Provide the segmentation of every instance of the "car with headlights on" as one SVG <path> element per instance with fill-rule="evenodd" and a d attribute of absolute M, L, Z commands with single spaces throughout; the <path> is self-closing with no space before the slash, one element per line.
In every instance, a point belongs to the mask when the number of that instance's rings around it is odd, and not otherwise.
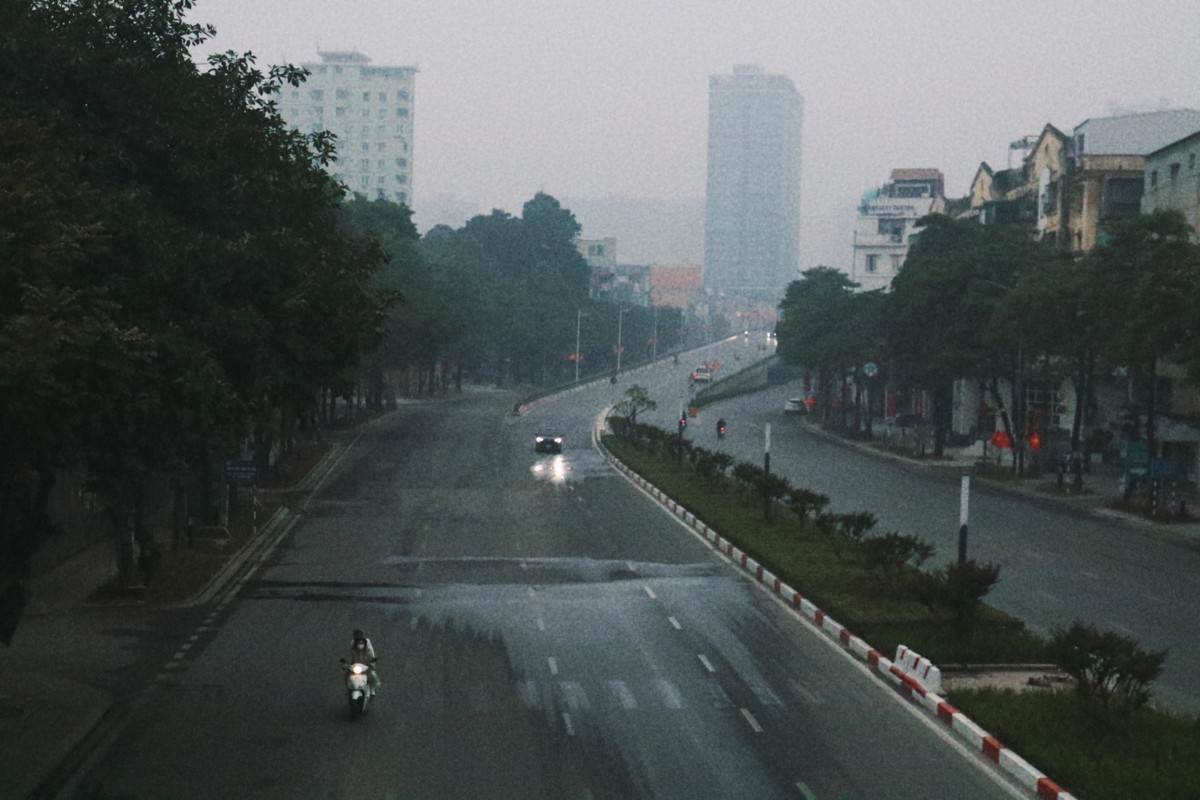
<path fill-rule="evenodd" d="M 554 433 L 540 432 L 535 437 L 535 452 L 544 453 L 561 453 L 564 437 L 560 434 Z"/>

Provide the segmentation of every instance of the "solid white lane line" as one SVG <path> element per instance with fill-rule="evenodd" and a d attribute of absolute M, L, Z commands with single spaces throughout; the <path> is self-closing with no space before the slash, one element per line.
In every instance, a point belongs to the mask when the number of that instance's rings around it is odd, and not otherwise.
<path fill-rule="evenodd" d="M 699 654 L 698 657 L 701 662 L 707 670 L 707 671 L 711 673 L 715 673 L 715 668 L 704 654 Z"/>
<path fill-rule="evenodd" d="M 815 793 L 802 781 L 798 781 L 795 785 L 805 799 L 806 800 L 817 800 Z"/>
<path fill-rule="evenodd" d="M 566 732 L 568 736 L 574 736 L 575 734 L 571 718 L 569 713 L 564 712 L 562 715 Z"/>
<path fill-rule="evenodd" d="M 682 630 L 682 626 L 674 616 L 670 616 L 668 619 L 671 625 L 677 630 Z"/>
<path fill-rule="evenodd" d="M 748 709 L 742 707 L 741 713 L 755 733 L 762 733 L 763 729 Z"/>
<path fill-rule="evenodd" d="M 551 674 L 556 676 L 558 673 L 558 666 L 555 658 L 551 656 L 548 660 L 549 669 Z"/>
<path fill-rule="evenodd" d="M 536 623 L 538 630 L 544 632 L 546 629 L 545 621 L 541 618 L 537 618 Z"/>
<path fill-rule="evenodd" d="M 657 599 L 657 595 L 654 592 L 649 586 L 645 586 L 644 589 L 646 593 L 650 599 Z"/>

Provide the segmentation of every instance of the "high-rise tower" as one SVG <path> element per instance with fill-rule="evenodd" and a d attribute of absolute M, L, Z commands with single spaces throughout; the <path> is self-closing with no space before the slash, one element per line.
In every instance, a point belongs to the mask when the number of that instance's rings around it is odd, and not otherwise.
<path fill-rule="evenodd" d="M 704 286 L 730 294 L 774 302 L 781 297 L 786 284 L 797 277 L 799 264 L 799 199 L 803 100 L 788 77 L 764 73 L 757 65 L 739 65 L 730 74 L 710 76 Z"/>
<path fill-rule="evenodd" d="M 330 131 L 337 136 L 337 160 L 328 170 L 352 191 L 371 199 L 379 197 L 412 206 L 412 160 L 414 88 L 416 68 L 409 66 L 373 66 L 367 56 L 357 52 L 319 52 L 321 62 L 302 64 L 311 74 L 300 87 L 286 87 L 278 100 L 281 115 L 290 125 L 304 132 Z"/>

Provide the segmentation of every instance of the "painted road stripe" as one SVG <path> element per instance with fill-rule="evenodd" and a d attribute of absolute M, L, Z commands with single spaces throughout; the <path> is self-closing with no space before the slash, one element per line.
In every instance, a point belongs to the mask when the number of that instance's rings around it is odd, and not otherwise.
<path fill-rule="evenodd" d="M 657 599 L 657 597 L 653 590 L 649 586 L 645 586 L 644 589 L 646 593 L 650 599 Z"/>
<path fill-rule="evenodd" d="M 564 712 L 562 716 L 567 735 L 570 736 L 574 736 L 575 734 L 571 718 L 569 713 Z"/>
<path fill-rule="evenodd" d="M 545 621 L 541 618 L 537 618 L 536 623 L 538 630 L 544 632 L 546 629 Z"/>
<path fill-rule="evenodd" d="M 636 573 L 637 569 L 631 561 L 626 561 L 626 565 L 629 571 Z"/>
<path fill-rule="evenodd" d="M 796 788 L 800 791 L 801 795 L 807 800 L 817 800 L 815 793 L 802 781 L 798 781 L 796 784 Z"/>
<path fill-rule="evenodd" d="M 609 686 L 610 690 L 616 697 L 619 703 L 624 710 L 632 710 L 637 708 L 637 701 L 635 696 L 624 681 L 610 681 Z"/>
<path fill-rule="evenodd" d="M 683 700 L 677 688 L 670 681 L 658 679 L 652 682 L 656 688 L 662 700 L 663 705 L 668 708 L 679 709 L 683 708 Z"/>
<path fill-rule="evenodd" d="M 549 669 L 551 674 L 556 676 L 558 673 L 558 666 L 555 658 L 551 656 L 548 660 Z"/>
<path fill-rule="evenodd" d="M 668 619 L 671 625 L 677 630 L 682 630 L 682 626 L 674 616 L 670 616 Z"/>
<path fill-rule="evenodd" d="M 755 733 L 762 733 L 763 729 L 749 710 L 743 707 L 741 709 L 741 713 Z"/>
<path fill-rule="evenodd" d="M 701 662 L 707 670 L 707 671 L 711 673 L 715 673 L 715 668 L 704 654 L 699 654 L 698 657 Z"/>

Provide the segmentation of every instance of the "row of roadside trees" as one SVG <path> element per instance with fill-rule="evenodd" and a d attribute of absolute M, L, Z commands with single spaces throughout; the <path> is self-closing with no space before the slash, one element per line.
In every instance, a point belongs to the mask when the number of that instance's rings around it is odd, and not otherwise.
<path fill-rule="evenodd" d="M 1030 433 L 1025 397 L 1030 386 L 1055 387 L 1069 382 L 1075 397 L 1070 447 L 1077 454 L 1089 427 L 1100 423 L 1084 416 L 1093 405 L 1098 381 L 1116 373 L 1128 376 L 1129 402 L 1141 410 L 1150 453 L 1156 453 L 1156 417 L 1164 399 L 1159 394 L 1159 368 L 1165 360 L 1200 371 L 1200 245 L 1193 244 L 1186 220 L 1176 212 L 1157 212 L 1110 223 L 1106 242 L 1082 256 L 1066 254 L 1018 227 L 988 226 L 935 214 L 922 220 L 923 227 L 890 291 L 861 292 L 844 274 L 824 266 L 809 270 L 787 288 L 778 329 L 780 358 L 814 370 L 824 391 L 886 387 L 898 396 L 924 391 L 930 399 L 935 455 L 941 456 L 949 436 L 954 382 L 964 378 L 978 380 L 1011 443 Z M 842 407 L 841 415 L 826 421 L 843 427 L 858 427 L 850 415 L 854 399 L 828 394 L 821 408 Z M 861 368 L 870 361 L 882 367 L 872 379 Z"/>
<path fill-rule="evenodd" d="M 516 218 L 500 210 L 419 236 L 406 206 L 348 196 L 325 170 L 337 160 L 337 142 L 329 132 L 302 133 L 287 126 L 275 106 L 281 89 L 302 84 L 305 71 L 289 66 L 260 69 L 253 54 L 218 53 L 199 65 L 192 56 L 216 31 L 187 21 L 193 0 L 14 0 L 0 9 L 0 311 L 0 593 L 28 574 L 34 553 L 68 523 L 51 511 L 68 478 L 78 504 L 104 520 L 118 545 L 127 579 L 154 540 L 147 508 L 153 493 L 173 497 L 175 537 L 190 517 L 204 521 L 215 510 L 223 462 L 251 450 L 259 463 L 292 447 L 300 430 L 326 423 L 331 399 L 383 404 L 386 375 L 416 375 L 415 394 L 467 377 L 545 385 L 615 369 L 619 341 L 627 363 L 676 347 L 685 327 L 679 310 L 620 307 L 590 299 L 588 266 L 573 245 L 581 226 L 553 197 L 538 193 Z"/>

